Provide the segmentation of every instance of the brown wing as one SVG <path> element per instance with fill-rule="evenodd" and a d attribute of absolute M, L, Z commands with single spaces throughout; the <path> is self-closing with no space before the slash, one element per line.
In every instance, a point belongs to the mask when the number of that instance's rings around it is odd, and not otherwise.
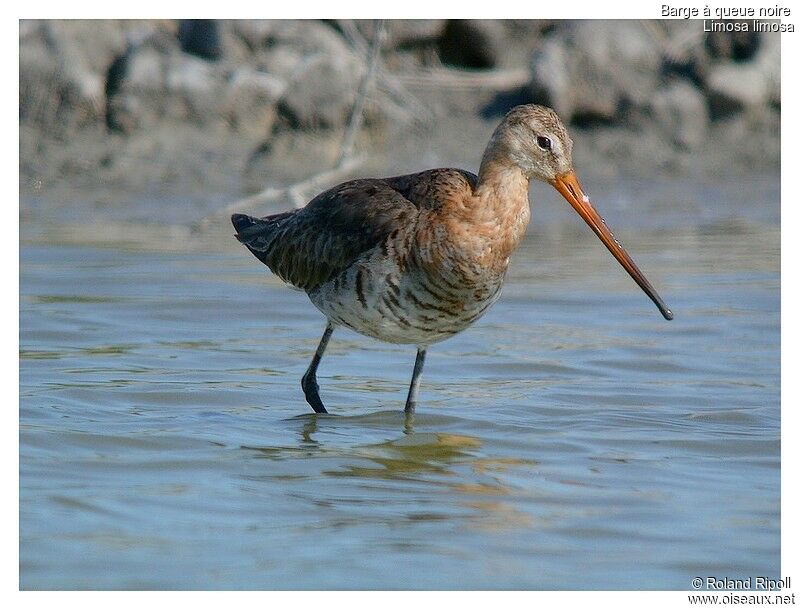
<path fill-rule="evenodd" d="M 303 208 L 258 219 L 243 214 L 234 214 L 231 219 L 237 231 L 237 238 L 259 259 L 284 281 L 305 290 L 311 290 L 339 274 L 363 254 L 383 242 L 394 230 L 413 223 L 419 208 L 382 179 L 363 179 L 343 183 L 317 196 Z"/>
<path fill-rule="evenodd" d="M 311 290 L 339 274 L 363 254 L 385 241 L 393 231 L 413 224 L 421 208 L 436 208 L 447 198 L 464 190 L 473 191 L 477 180 L 476 175 L 457 169 L 436 169 L 419 173 L 381 179 L 363 179 L 346 182 L 320 194 L 300 210 L 277 214 L 260 219 L 240 214 L 231 216 L 239 239 L 259 259 L 284 281 L 304 290 Z"/>
<path fill-rule="evenodd" d="M 396 190 L 404 197 L 419 207 L 436 209 L 449 199 L 455 199 L 466 192 L 470 193 L 474 192 L 477 182 L 477 176 L 467 171 L 450 168 L 428 170 L 423 172 L 383 179 L 386 183 Z"/>

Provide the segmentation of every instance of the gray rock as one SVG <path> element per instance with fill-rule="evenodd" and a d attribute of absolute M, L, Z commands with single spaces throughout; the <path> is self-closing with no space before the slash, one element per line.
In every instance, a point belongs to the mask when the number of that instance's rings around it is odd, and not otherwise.
<path fill-rule="evenodd" d="M 45 127 L 55 123 L 60 106 L 59 64 L 45 41 L 40 23 L 20 22 L 19 75 L 19 108 L 21 124 L 36 124 Z"/>
<path fill-rule="evenodd" d="M 386 25 L 386 37 L 385 44 L 386 48 L 405 48 L 423 46 L 437 42 L 443 33 L 446 23 L 445 19 L 416 19 L 412 20 L 387 20 Z M 367 22 L 364 26 L 360 25 L 365 22 L 360 22 L 359 26 L 367 39 L 371 41 L 373 34 L 372 22 Z"/>
<path fill-rule="evenodd" d="M 666 77 L 674 77 L 690 80 L 696 84 L 702 83 L 711 61 L 705 45 L 706 34 L 697 26 L 697 22 L 678 19 L 672 20 L 647 21 L 647 25 L 653 37 L 653 42 L 662 48 L 663 58 L 662 74 Z"/>
<path fill-rule="evenodd" d="M 285 91 L 288 85 L 285 79 L 278 76 L 255 70 L 247 66 L 236 71 L 231 77 L 228 84 L 225 103 L 226 115 L 231 126 L 235 129 L 242 132 L 254 133 L 263 137 L 267 135 L 274 119 L 276 104 Z"/>
<path fill-rule="evenodd" d="M 254 55 L 249 64 L 257 70 L 279 76 L 287 80 L 293 80 L 304 67 L 310 58 L 317 55 L 324 55 L 332 57 L 343 55 L 350 56 L 352 51 L 340 34 L 329 25 L 318 21 L 304 20 L 266 20 L 249 25 L 244 22 L 234 22 L 234 29 L 252 45 Z"/>
<path fill-rule="evenodd" d="M 710 56 L 715 59 L 732 60 L 737 62 L 748 61 L 756 55 L 760 47 L 763 38 L 761 34 L 752 30 L 748 21 L 729 20 L 733 23 L 743 23 L 749 29 L 741 31 L 716 31 L 707 33 L 705 44 Z"/>
<path fill-rule="evenodd" d="M 778 35 L 764 36 L 756 55 L 748 62 L 726 62 L 713 65 L 704 83 L 713 119 L 719 119 L 743 112 L 760 112 L 769 105 L 780 106 L 780 39 Z"/>
<path fill-rule="evenodd" d="M 65 137 L 86 126 L 101 126 L 106 110 L 105 84 L 107 71 L 117 53 L 124 49 L 125 35 L 119 21 L 25 21 L 20 24 L 20 119 L 39 125 L 51 135 Z"/>
<path fill-rule="evenodd" d="M 167 93 L 192 96 L 210 95 L 219 87 L 218 74 L 212 65 L 194 56 L 183 54 L 177 54 L 168 58 L 167 67 L 165 76 Z"/>
<path fill-rule="evenodd" d="M 107 123 L 110 128 L 126 133 L 138 128 L 154 125 L 164 114 L 166 102 L 166 56 L 170 51 L 169 47 L 173 46 L 172 52 L 180 52 L 175 42 L 166 36 L 156 39 L 149 39 L 140 45 L 129 49 L 125 55 L 119 58 L 117 73 L 109 98 Z"/>
<path fill-rule="evenodd" d="M 201 58 L 183 53 L 178 53 L 167 56 L 165 76 L 166 114 L 171 117 L 188 120 L 198 125 L 205 125 L 222 120 L 223 96 L 223 75 L 222 70 Z"/>
<path fill-rule="evenodd" d="M 176 38 L 164 32 L 159 32 L 134 45 L 119 60 L 118 74 L 109 101 L 108 126 L 114 129 L 127 133 L 134 129 L 151 127 L 166 119 L 177 121 L 186 121 L 202 126 L 226 122 L 224 115 L 226 76 L 227 69 L 222 63 L 212 62 L 182 51 Z"/>
<path fill-rule="evenodd" d="M 124 93 L 113 96 L 109 101 L 107 123 L 110 129 L 126 134 L 129 134 L 137 130 L 142 122 L 143 112 L 139 98 L 132 94 L 128 93 Z"/>
<path fill-rule="evenodd" d="M 319 53 L 334 55 L 350 53 L 350 48 L 340 34 L 331 26 L 323 22 L 311 20 L 279 20 L 273 27 L 263 42 L 265 47 L 285 47 L 293 50 L 304 57 Z"/>
<path fill-rule="evenodd" d="M 279 116 L 292 128 L 306 129 L 333 128 L 344 125 L 349 116 L 364 67 L 363 62 L 349 52 L 333 55 L 316 54 L 304 61 L 304 65 L 300 67 L 297 75 L 287 88 L 278 105 Z"/>
<path fill-rule="evenodd" d="M 323 168 L 330 168 L 335 164 L 341 149 L 341 129 L 329 131 L 299 131 L 282 126 L 277 122 L 268 138 L 252 151 L 242 172 L 247 189 L 261 190 L 266 179 L 272 185 L 286 185 L 306 178 Z"/>
<path fill-rule="evenodd" d="M 538 51 L 549 38 L 559 35 L 558 31 L 564 27 L 564 22 L 555 20 L 539 20 L 533 19 L 523 20 L 501 20 L 504 30 L 504 34 L 502 42 L 503 50 L 503 64 L 521 66 L 528 64 L 534 53 Z"/>
<path fill-rule="evenodd" d="M 439 52 L 443 63 L 461 67 L 483 69 L 496 67 L 500 62 L 503 48 L 504 28 L 500 22 L 491 20 L 452 19 L 448 21 L 439 40 Z"/>
<path fill-rule="evenodd" d="M 252 64 L 254 68 L 260 71 L 278 76 L 287 80 L 291 80 L 296 76 L 296 72 L 303 62 L 304 55 L 295 48 L 283 46 L 276 46 L 266 49 L 259 50 L 255 55 Z"/>
<path fill-rule="evenodd" d="M 724 64 L 714 68 L 709 75 L 706 82 L 709 103 L 713 119 L 718 119 L 742 112 L 747 109 L 764 104 L 768 98 L 768 81 L 766 75 L 753 65 Z"/>
<path fill-rule="evenodd" d="M 781 40 L 779 35 L 772 34 L 764 36 L 759 52 L 755 60 L 765 76 L 767 81 L 766 85 L 768 102 L 779 109 L 781 102 Z"/>
<path fill-rule="evenodd" d="M 125 88 L 135 92 L 150 93 L 161 93 L 166 87 L 166 74 L 165 57 L 162 50 L 149 45 L 145 45 L 130 52 L 126 60 L 125 72 L 123 79 Z"/>
<path fill-rule="evenodd" d="M 222 57 L 223 53 L 222 35 L 219 21 L 210 19 L 186 19 L 180 21 L 178 36 L 182 50 L 186 52 L 208 60 L 216 60 Z"/>
<path fill-rule="evenodd" d="M 707 103 L 704 95 L 698 88 L 686 81 L 676 81 L 660 88 L 653 94 L 651 102 L 651 111 L 657 127 L 669 142 L 681 149 L 688 150 L 696 148 L 702 144 L 707 137 L 709 120 Z"/>
<path fill-rule="evenodd" d="M 551 38 L 533 55 L 531 69 L 531 82 L 529 87 L 532 98 L 536 103 L 552 107 L 564 121 L 569 121 L 573 115 L 576 89 L 570 79 L 571 62 L 567 45 L 560 38 Z"/>
<path fill-rule="evenodd" d="M 265 45 L 272 34 L 280 25 L 278 20 L 254 19 L 245 19 L 232 21 L 232 32 L 237 36 L 253 51 Z"/>
<path fill-rule="evenodd" d="M 99 75 L 103 75 L 115 57 L 122 53 L 126 47 L 126 33 L 128 29 L 136 28 L 138 23 L 116 20 L 55 20 L 46 22 L 47 35 L 51 45 L 62 53 L 67 53 L 70 61 L 80 61 L 86 68 Z"/>
<path fill-rule="evenodd" d="M 535 100 L 552 105 L 566 121 L 573 120 L 610 123 L 617 119 L 622 105 L 645 106 L 656 87 L 662 59 L 658 47 L 653 44 L 648 33 L 640 23 L 631 21 L 594 21 L 571 24 L 561 36 L 548 39 L 532 58 L 530 91 Z"/>

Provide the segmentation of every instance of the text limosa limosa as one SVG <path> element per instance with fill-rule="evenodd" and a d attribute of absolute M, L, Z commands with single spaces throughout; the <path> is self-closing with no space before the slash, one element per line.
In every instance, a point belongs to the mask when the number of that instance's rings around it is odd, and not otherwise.
<path fill-rule="evenodd" d="M 435 169 L 398 177 L 350 180 L 319 194 L 303 208 L 260 218 L 235 213 L 231 218 L 239 240 L 283 281 L 306 291 L 312 303 L 327 317 L 326 329 L 301 383 L 307 401 L 317 413 L 325 413 L 315 374 L 333 330 L 340 325 L 385 342 L 416 345 L 417 355 L 404 410 L 414 412 L 427 348 L 469 327 L 498 299 L 511 256 L 524 236 L 530 217 L 528 191 L 531 178 L 552 184 L 573 207 L 669 321 L 674 316 L 585 196 L 572 167 L 572 141 L 554 110 L 539 105 L 522 105 L 511 110 L 497 127 L 487 146 L 477 175 L 458 169 Z"/>

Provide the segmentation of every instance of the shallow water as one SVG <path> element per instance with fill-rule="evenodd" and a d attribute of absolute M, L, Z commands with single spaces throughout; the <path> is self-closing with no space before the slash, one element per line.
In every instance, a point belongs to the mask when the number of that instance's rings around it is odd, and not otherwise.
<path fill-rule="evenodd" d="M 21 588 L 279 588 L 372 588 L 687 589 L 694 575 L 780 577 L 779 210 L 776 190 L 744 180 L 741 185 L 680 187 L 684 202 L 702 198 L 708 205 L 695 215 L 684 204 L 668 210 L 663 189 L 644 202 L 652 213 L 635 215 L 613 208 L 617 233 L 677 315 L 667 323 L 581 223 L 568 214 L 543 215 L 514 259 L 503 298 L 476 326 L 429 351 L 417 415 L 408 421 L 401 412 L 414 357 L 413 348 L 380 344 L 346 331 L 336 331 L 320 370 L 321 395 L 334 416 L 315 416 L 303 401 L 299 381 L 323 329 L 323 319 L 302 293 L 286 289 L 233 240 L 192 238 L 186 247 L 122 239 L 113 244 L 72 225 L 46 222 L 35 202 L 23 207 L 20 332 L 20 579 Z M 614 202 L 644 196 L 637 185 L 618 186 Z"/>

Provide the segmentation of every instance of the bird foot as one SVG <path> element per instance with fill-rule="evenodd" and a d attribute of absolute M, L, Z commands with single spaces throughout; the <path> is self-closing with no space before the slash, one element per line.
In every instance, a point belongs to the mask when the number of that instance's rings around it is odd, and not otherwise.
<path fill-rule="evenodd" d="M 322 402 L 319 395 L 319 386 L 314 375 L 310 375 L 307 373 L 302 377 L 301 384 L 307 402 L 316 413 L 328 413 Z"/>

